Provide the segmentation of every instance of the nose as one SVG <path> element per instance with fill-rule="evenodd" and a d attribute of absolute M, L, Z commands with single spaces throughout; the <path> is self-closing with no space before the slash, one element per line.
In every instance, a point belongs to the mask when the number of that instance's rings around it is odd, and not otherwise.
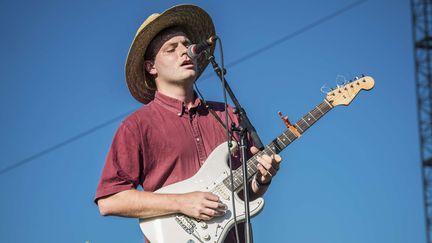
<path fill-rule="evenodd" d="M 180 44 L 179 48 L 180 56 L 187 55 L 187 49 L 188 47 L 183 44 Z"/>

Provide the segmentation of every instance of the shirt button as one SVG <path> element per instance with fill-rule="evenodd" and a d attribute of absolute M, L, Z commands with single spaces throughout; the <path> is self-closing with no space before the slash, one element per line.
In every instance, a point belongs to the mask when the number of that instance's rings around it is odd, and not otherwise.
<path fill-rule="evenodd" d="M 196 138 L 196 141 L 200 141 L 200 139 L 198 138 Z"/>

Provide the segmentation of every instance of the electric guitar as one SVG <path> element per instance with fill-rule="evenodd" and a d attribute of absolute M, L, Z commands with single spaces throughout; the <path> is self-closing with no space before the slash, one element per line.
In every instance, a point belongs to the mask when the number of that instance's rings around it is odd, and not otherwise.
<path fill-rule="evenodd" d="M 186 193 L 196 191 L 202 191 L 211 192 L 219 196 L 222 202 L 228 207 L 224 215 L 207 221 L 198 220 L 194 218 L 181 214 L 175 214 L 146 219 L 139 219 L 141 229 L 147 238 L 153 243 L 202 243 L 207 242 L 218 243 L 222 243 L 226 235 L 234 224 L 233 206 L 232 205 L 234 200 L 236 212 L 236 218 L 238 222 L 244 221 L 245 217 L 243 201 L 235 193 L 233 198 L 231 191 L 233 187 L 236 193 L 242 189 L 243 181 L 243 172 L 241 167 L 233 171 L 233 184 L 231 184 L 230 175 L 230 169 L 226 163 L 230 154 L 227 143 L 226 142 L 219 145 L 210 155 L 198 172 L 192 177 L 188 179 L 162 188 L 156 191 L 156 193 Z M 361 90 L 369 90 L 373 88 L 374 84 L 374 79 L 368 76 L 364 76 L 345 84 L 327 93 L 326 97 L 323 101 L 294 124 L 277 137 L 261 151 L 256 154 L 247 161 L 248 175 L 247 177 L 250 181 L 257 171 L 257 156 L 276 154 L 279 153 L 295 140 L 319 119 L 334 107 L 341 105 L 349 105 L 351 102 Z M 250 215 L 255 216 L 263 209 L 264 203 L 263 198 L 259 198 L 250 202 Z"/>

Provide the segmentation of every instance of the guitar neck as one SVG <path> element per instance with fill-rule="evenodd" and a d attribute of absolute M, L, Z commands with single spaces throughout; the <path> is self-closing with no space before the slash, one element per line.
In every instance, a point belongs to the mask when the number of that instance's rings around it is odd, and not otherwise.
<path fill-rule="evenodd" d="M 281 135 L 277 137 L 269 144 L 265 146 L 265 149 L 259 152 L 252 157 L 247 161 L 248 179 L 249 179 L 257 172 L 257 168 L 258 162 L 257 157 L 265 154 L 270 155 L 279 153 L 283 150 L 290 144 L 298 138 L 298 137 L 294 132 L 287 128 Z M 300 119 L 293 125 L 297 130 L 301 134 L 302 134 L 317 121 L 333 108 L 333 107 L 326 99 Z M 233 171 L 234 187 L 236 192 L 243 184 L 243 172 L 241 167 L 240 167 Z M 231 189 L 231 181 L 229 177 L 222 182 L 227 186 L 227 188 Z"/>

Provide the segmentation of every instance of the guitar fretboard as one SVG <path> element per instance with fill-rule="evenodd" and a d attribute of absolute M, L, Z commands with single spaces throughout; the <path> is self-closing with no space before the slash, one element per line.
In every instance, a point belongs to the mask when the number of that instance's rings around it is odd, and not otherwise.
<path fill-rule="evenodd" d="M 266 154 L 270 156 L 273 154 L 278 154 L 290 144 L 298 138 L 295 133 L 288 129 L 287 128 L 281 135 L 277 137 L 261 151 L 256 154 L 247 161 L 248 180 L 257 172 L 257 168 L 258 162 L 257 157 Z M 301 134 L 302 134 L 317 121 L 329 111 L 334 107 L 326 100 L 325 100 L 305 115 L 300 119 L 293 125 L 297 130 Z M 243 173 L 241 165 L 240 167 L 233 171 L 234 190 L 237 191 L 243 184 Z M 223 182 L 227 188 L 231 189 L 231 181 L 229 176 Z"/>

